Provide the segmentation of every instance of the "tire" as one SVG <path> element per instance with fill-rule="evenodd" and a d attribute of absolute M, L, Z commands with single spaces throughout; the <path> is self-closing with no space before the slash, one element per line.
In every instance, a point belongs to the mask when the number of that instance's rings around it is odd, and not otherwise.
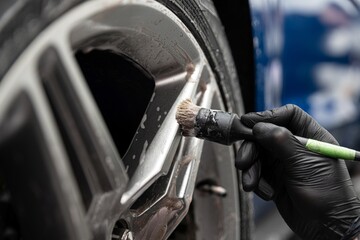
<path fill-rule="evenodd" d="M 174 117 L 177 104 L 185 98 L 191 98 L 197 105 L 244 113 L 239 81 L 223 29 L 212 2 L 187 0 L 179 1 L 78 1 L 6 1 L 1 2 L 0 37 L 0 104 L 1 212 L 0 231 L 4 239 L 218 239 L 251 239 L 251 207 L 248 195 L 243 192 L 238 182 L 239 174 L 234 167 L 235 146 L 228 147 L 195 139 L 182 138 Z"/>

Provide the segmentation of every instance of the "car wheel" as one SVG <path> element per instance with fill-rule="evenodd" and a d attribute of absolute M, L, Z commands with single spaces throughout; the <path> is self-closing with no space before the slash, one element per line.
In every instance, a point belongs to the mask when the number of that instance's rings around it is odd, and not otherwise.
<path fill-rule="evenodd" d="M 9 1 L 2 1 L 0 24 L 0 97 L 1 217 L 1 233 L 4 239 L 241 239 L 248 239 L 251 224 L 248 195 L 241 191 L 238 182 L 239 173 L 234 168 L 234 146 L 229 147 L 192 138 L 182 138 L 175 119 L 176 107 L 183 99 L 190 98 L 198 105 L 243 113 L 242 101 L 239 84 L 229 49 L 214 7 L 210 1 L 140 1 L 97 0 L 91 1 Z"/>

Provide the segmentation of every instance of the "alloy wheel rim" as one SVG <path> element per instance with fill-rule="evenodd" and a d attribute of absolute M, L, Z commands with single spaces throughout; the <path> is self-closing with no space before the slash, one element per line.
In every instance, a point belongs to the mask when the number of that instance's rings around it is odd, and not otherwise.
<path fill-rule="evenodd" d="M 239 239 L 239 212 L 237 186 L 237 176 L 233 166 L 234 153 L 232 148 L 209 143 L 204 144 L 202 140 L 181 138 L 175 118 L 176 106 L 184 99 L 191 98 L 195 103 L 204 107 L 224 108 L 224 102 L 221 97 L 217 83 L 203 51 L 184 24 L 167 8 L 155 1 L 137 1 L 93 1 L 82 4 L 70 11 L 43 31 L 28 47 L 8 72 L 1 83 L 0 93 L 0 121 L 20 93 L 25 93 L 33 105 L 40 120 L 44 137 L 48 143 L 45 147 L 49 148 L 52 156 L 52 163 L 60 170 L 55 174 L 64 179 L 63 190 L 68 193 L 68 199 L 77 231 L 87 234 L 84 226 L 90 224 L 93 232 L 97 235 L 109 239 L 115 224 L 120 219 L 126 223 L 121 226 L 130 229 L 135 238 L 158 239 L 169 236 L 186 214 L 194 195 L 194 205 L 195 221 L 200 231 L 196 232 L 197 237 L 211 236 L 214 229 L 227 239 Z M 126 152 L 120 157 L 105 121 L 74 55 L 78 52 L 88 53 L 94 51 L 108 51 L 124 56 L 142 68 L 154 81 L 154 89 L 138 128 Z M 59 85 L 47 78 L 53 74 L 52 70 L 65 71 L 67 80 L 65 88 L 71 90 L 72 101 L 76 102 L 73 112 L 79 111 L 80 122 L 90 134 L 84 135 L 80 132 L 80 142 L 91 142 L 83 145 L 85 154 L 77 158 L 96 155 L 89 163 L 93 168 L 88 175 L 95 178 L 90 203 L 87 209 L 78 208 L 82 200 L 75 183 L 77 179 L 72 176 L 68 158 L 57 121 L 53 115 L 54 108 L 59 108 L 63 105 L 56 95 Z M 196 182 L 211 179 L 228 190 L 226 198 L 212 195 L 199 191 L 194 193 Z M 208 219 L 200 218 L 207 210 L 202 208 L 204 204 L 218 208 L 214 215 L 208 213 Z M 209 157 L 214 164 L 205 164 Z M 201 153 L 213 152 L 212 157 Z M 150 196 L 156 189 L 158 196 Z M 53 106 L 49 102 L 49 98 L 54 100 Z M 75 141 L 70 133 L 70 141 Z M 232 225 L 227 224 L 230 218 Z"/>

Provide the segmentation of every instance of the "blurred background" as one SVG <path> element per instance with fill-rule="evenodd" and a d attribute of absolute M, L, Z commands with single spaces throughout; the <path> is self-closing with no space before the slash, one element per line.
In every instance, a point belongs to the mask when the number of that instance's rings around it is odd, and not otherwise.
<path fill-rule="evenodd" d="M 298 105 L 310 114 L 336 137 L 340 144 L 351 148 L 360 149 L 360 27 L 359 9 L 360 0 L 319 0 L 315 1 L 307 0 L 303 1 L 293 0 L 250 0 L 251 18 L 253 37 L 256 78 L 255 88 L 256 94 L 255 109 L 259 111 L 291 103 Z M 297 239 L 283 221 L 273 204 L 262 200 L 254 196 L 256 239 L 269 239 L 274 240 Z M 359 165 L 348 164 L 355 186 L 360 194 Z"/>

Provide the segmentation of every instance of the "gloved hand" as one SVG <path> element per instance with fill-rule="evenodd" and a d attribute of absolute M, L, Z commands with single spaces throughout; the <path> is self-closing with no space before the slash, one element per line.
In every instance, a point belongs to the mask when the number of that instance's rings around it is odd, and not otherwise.
<path fill-rule="evenodd" d="M 328 158 L 309 151 L 293 136 L 296 135 L 336 144 L 338 143 L 331 134 L 323 128 L 312 118 L 297 106 L 288 105 L 268 111 L 257 113 L 249 113 L 242 116 L 241 121 L 247 126 L 253 129 L 256 142 L 244 141 L 239 150 L 236 161 L 236 168 L 243 170 L 242 182 L 245 191 L 254 191 L 263 198 L 272 197 L 281 215 L 292 230 L 304 239 L 352 239 L 360 230 L 360 202 L 355 192 L 346 166 L 343 160 Z M 265 188 L 268 183 L 272 188 Z"/>

